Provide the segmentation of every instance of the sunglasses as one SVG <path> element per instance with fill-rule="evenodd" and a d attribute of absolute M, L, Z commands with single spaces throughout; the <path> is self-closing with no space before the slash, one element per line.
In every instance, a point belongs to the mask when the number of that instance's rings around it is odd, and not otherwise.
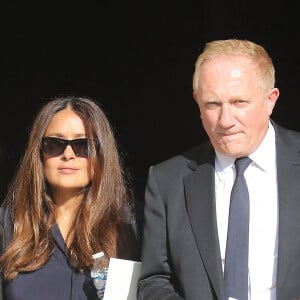
<path fill-rule="evenodd" d="M 76 156 L 81 157 L 89 157 L 90 153 L 89 145 L 88 143 L 88 139 L 86 138 L 82 138 L 70 140 L 60 139 L 62 138 L 50 137 L 43 137 L 42 140 L 41 148 L 45 155 L 50 156 L 58 156 L 64 153 L 66 147 L 69 145 L 71 146 L 73 151 Z M 96 149 L 99 150 L 99 143 L 96 138 L 94 140 Z"/>

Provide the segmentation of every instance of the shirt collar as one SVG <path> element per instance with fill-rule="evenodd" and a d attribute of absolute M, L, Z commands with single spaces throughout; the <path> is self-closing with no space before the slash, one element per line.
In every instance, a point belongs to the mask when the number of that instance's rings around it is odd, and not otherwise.
<path fill-rule="evenodd" d="M 273 126 L 269 121 L 269 126 L 265 137 L 260 145 L 250 156 L 250 157 L 255 164 L 265 171 L 271 170 L 273 168 L 276 161 L 276 154 L 275 135 L 275 131 Z"/>

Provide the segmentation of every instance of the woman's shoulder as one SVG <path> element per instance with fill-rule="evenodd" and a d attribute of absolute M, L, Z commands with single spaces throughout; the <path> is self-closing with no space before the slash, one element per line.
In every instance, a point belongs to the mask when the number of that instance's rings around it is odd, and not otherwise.
<path fill-rule="evenodd" d="M 7 207 L 2 204 L 0 207 L 0 224 L 4 225 L 6 222 L 7 217 L 8 219 L 8 211 Z"/>
<path fill-rule="evenodd" d="M 5 232 L 4 243 L 6 244 L 11 240 L 12 232 L 11 220 L 8 207 L 2 204 L 0 207 L 0 220 L 1 232 L 2 230 L 4 234 Z"/>
<path fill-rule="evenodd" d="M 135 218 L 134 211 L 130 206 L 123 205 L 121 213 L 121 219 L 117 227 L 118 236 L 117 237 L 117 258 L 129 259 L 134 260 L 140 260 L 140 238 Z"/>
<path fill-rule="evenodd" d="M 2 255 L 4 248 L 5 250 L 6 244 L 6 231 L 4 227 L 5 227 L 6 221 L 5 221 L 7 213 L 7 209 L 3 206 L 0 206 L 0 255 Z"/>

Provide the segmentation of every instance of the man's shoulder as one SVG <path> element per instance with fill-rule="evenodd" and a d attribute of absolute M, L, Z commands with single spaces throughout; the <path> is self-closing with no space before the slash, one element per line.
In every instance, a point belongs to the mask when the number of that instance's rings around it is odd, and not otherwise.
<path fill-rule="evenodd" d="M 170 170 L 175 169 L 182 168 L 187 166 L 191 167 L 195 166 L 195 167 L 200 164 L 204 161 L 207 161 L 211 159 L 214 154 L 214 150 L 210 142 L 209 141 L 189 149 L 179 154 L 173 156 L 163 161 L 157 163 L 152 167 L 159 170 L 164 169 Z"/>
<path fill-rule="evenodd" d="M 298 131 L 286 128 L 274 122 L 273 121 L 273 125 L 274 127 L 277 140 L 282 140 L 283 143 L 290 144 L 294 144 L 299 145 L 300 141 L 300 132 Z"/>

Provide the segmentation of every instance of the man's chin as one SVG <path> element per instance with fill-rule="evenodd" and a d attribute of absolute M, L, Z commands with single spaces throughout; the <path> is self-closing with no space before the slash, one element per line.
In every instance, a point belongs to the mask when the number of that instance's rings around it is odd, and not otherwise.
<path fill-rule="evenodd" d="M 240 143 L 234 142 L 229 142 L 231 143 L 222 144 L 217 150 L 222 154 L 228 157 L 232 157 L 234 158 L 248 156 L 245 145 L 244 146 Z"/>

